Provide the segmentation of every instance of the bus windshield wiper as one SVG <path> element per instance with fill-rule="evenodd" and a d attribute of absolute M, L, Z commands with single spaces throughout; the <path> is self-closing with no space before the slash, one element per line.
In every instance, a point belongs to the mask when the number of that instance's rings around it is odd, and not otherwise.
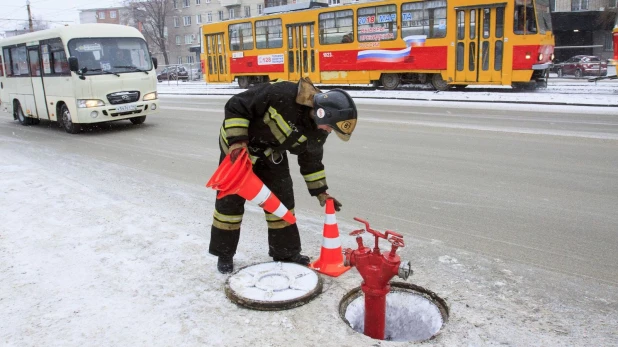
<path fill-rule="evenodd" d="M 135 66 L 130 66 L 126 65 L 128 66 L 113 66 L 113 68 L 122 68 L 131 69 L 135 71 L 147 73 L 148 75 L 148 71 L 141 69 Z"/>
<path fill-rule="evenodd" d="M 90 69 L 86 67 L 85 66 L 82 70 L 82 74 L 85 73 L 92 71 L 100 71 L 105 74 L 112 74 L 117 76 L 119 77 L 121 76 L 117 73 L 100 69 L 101 68 Z"/>

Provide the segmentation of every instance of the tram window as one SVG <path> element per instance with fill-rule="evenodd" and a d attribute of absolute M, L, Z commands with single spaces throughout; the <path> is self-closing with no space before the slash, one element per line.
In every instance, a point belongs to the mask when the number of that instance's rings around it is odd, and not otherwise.
<path fill-rule="evenodd" d="M 495 42 L 494 66 L 494 70 L 497 71 L 501 71 L 502 69 L 503 48 L 503 42 L 500 40 Z"/>
<path fill-rule="evenodd" d="M 431 1 L 407 3 L 402 4 L 401 16 L 402 22 L 401 26 L 402 30 L 402 37 L 413 35 L 425 35 L 429 38 L 439 38 L 446 37 L 446 0 L 431 0 Z"/>
<path fill-rule="evenodd" d="M 311 50 L 311 72 L 315 72 L 315 51 L 313 50 Z"/>
<path fill-rule="evenodd" d="M 515 6 L 514 15 L 514 29 L 515 34 L 536 34 L 537 30 L 535 16 L 535 12 L 532 4 L 532 0 L 519 0 Z"/>
<path fill-rule="evenodd" d="M 315 43 L 314 30 L 314 26 L 312 23 L 310 26 L 310 47 L 313 48 Z"/>
<path fill-rule="evenodd" d="M 475 42 L 470 42 L 469 45 L 469 71 L 475 71 L 476 69 L 476 63 L 475 59 L 476 55 L 476 46 Z"/>
<path fill-rule="evenodd" d="M 29 76 L 28 62 L 27 59 L 26 46 L 22 46 L 18 47 L 10 48 L 10 52 L 13 76 Z"/>
<path fill-rule="evenodd" d="M 319 16 L 319 40 L 320 44 L 338 44 L 343 42 L 344 36 L 353 33 L 354 29 L 353 12 L 352 10 L 341 10 L 343 11 L 338 11 L 322 13 Z M 353 36 L 351 36 L 352 42 L 353 40 Z"/>
<path fill-rule="evenodd" d="M 303 70 L 306 74 L 308 71 L 308 55 L 307 50 L 303 50 Z"/>
<path fill-rule="evenodd" d="M 288 60 L 289 72 L 292 73 L 293 73 L 295 69 L 294 66 L 295 66 L 294 61 L 294 51 L 288 51 Z"/>
<path fill-rule="evenodd" d="M 457 39 L 459 40 L 463 40 L 465 36 L 465 12 L 463 11 L 458 11 L 457 14 Z"/>
<path fill-rule="evenodd" d="M 229 33 L 230 47 L 231 51 L 248 50 L 253 49 L 253 38 L 252 25 L 249 21 L 245 23 L 231 24 L 228 28 Z"/>
<path fill-rule="evenodd" d="M 385 5 L 381 6 L 378 6 L 362 8 L 357 11 L 358 25 L 358 42 L 370 42 L 396 40 L 397 36 L 397 24 L 396 5 Z"/>
<path fill-rule="evenodd" d="M 469 34 L 469 38 L 471 39 L 475 39 L 476 37 L 476 10 L 471 10 L 470 13 L 470 19 Z"/>
<path fill-rule="evenodd" d="M 496 26 L 495 30 L 496 34 L 496 38 L 502 38 L 504 34 L 504 9 L 503 7 L 500 7 L 496 8 Z"/>
<path fill-rule="evenodd" d="M 491 15 L 490 17 L 491 12 L 489 8 L 485 8 L 484 10 L 483 8 L 483 38 L 489 38 L 490 34 Z"/>
<path fill-rule="evenodd" d="M 458 42 L 457 47 L 457 71 L 463 71 L 464 69 L 464 53 L 465 55 L 464 47 L 464 43 L 462 42 Z"/>
<path fill-rule="evenodd" d="M 267 48 L 283 48 L 282 27 L 282 21 L 279 17 L 278 19 L 263 20 L 255 22 L 256 48 L 260 49 Z"/>
<path fill-rule="evenodd" d="M 488 71 L 489 69 L 489 42 L 487 41 L 483 41 L 482 46 L 482 70 L 484 71 Z"/>

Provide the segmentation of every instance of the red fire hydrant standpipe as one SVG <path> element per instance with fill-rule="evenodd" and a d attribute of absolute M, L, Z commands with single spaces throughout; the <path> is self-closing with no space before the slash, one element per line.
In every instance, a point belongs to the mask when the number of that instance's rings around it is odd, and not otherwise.
<path fill-rule="evenodd" d="M 349 248 L 344 251 L 345 256 L 344 265 L 349 266 L 355 266 L 363 279 L 361 287 L 365 297 L 365 309 L 364 334 L 372 338 L 384 340 L 386 316 L 386 296 L 390 291 L 389 281 L 396 275 L 405 280 L 409 277 L 412 272 L 409 260 L 402 262 L 400 258 L 396 253 L 397 248 L 404 247 L 403 235 L 388 230 L 383 233 L 370 228 L 369 223 L 362 219 L 355 217 L 355 220 L 365 224 L 365 229 L 354 230 L 350 235 L 357 236 L 356 241 L 359 249 L 353 250 Z M 375 246 L 373 250 L 363 245 L 363 240 L 359 235 L 367 231 L 375 236 Z M 392 243 L 391 252 L 382 255 L 378 245 L 380 237 Z"/>

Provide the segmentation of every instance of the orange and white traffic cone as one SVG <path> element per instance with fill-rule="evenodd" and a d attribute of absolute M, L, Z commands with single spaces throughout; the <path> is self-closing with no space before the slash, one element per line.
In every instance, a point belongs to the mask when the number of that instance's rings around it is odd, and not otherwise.
<path fill-rule="evenodd" d="M 219 199 L 227 195 L 236 194 L 258 205 L 268 212 L 282 219 L 291 224 L 296 223 L 296 218 L 257 176 L 253 172 L 252 165 L 245 148 L 241 153 L 234 163 L 232 163 L 229 155 L 224 159 L 206 185 L 206 186 L 219 191 L 217 198 Z"/>
<path fill-rule="evenodd" d="M 332 199 L 326 199 L 326 212 L 323 233 L 323 240 L 321 248 L 320 258 L 308 266 L 319 272 L 333 277 L 337 277 L 351 268 L 343 265 L 343 257 L 341 243 L 339 237 L 339 232 L 336 220 L 334 202 Z"/>

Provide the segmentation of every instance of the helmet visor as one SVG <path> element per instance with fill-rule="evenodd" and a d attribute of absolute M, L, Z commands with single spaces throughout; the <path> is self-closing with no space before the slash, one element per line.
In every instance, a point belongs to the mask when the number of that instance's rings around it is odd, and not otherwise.
<path fill-rule="evenodd" d="M 349 120 L 345 120 L 337 122 L 335 127 L 333 129 L 336 133 L 339 138 L 344 141 L 348 141 L 350 139 L 351 135 L 354 130 L 356 125 L 357 119 L 347 119 Z"/>

